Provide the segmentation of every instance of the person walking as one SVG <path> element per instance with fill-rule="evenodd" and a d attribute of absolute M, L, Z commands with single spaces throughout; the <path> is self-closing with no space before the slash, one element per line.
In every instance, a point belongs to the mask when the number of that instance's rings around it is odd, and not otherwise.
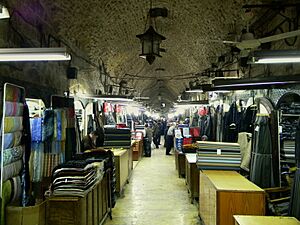
<path fill-rule="evenodd" d="M 151 128 L 149 127 L 147 123 L 145 125 L 145 130 L 144 147 L 144 153 L 146 157 L 151 157 L 151 145 L 153 137 L 153 132 Z"/>
<path fill-rule="evenodd" d="M 175 125 L 176 124 L 172 123 L 169 128 L 167 132 L 166 139 L 166 155 L 171 155 L 170 152 L 172 148 L 174 145 L 174 135 Z"/>
<path fill-rule="evenodd" d="M 160 132 L 159 127 L 157 122 L 154 122 L 153 129 L 153 142 L 158 150 L 159 146 L 159 143 L 160 139 L 159 141 L 160 137 Z"/>

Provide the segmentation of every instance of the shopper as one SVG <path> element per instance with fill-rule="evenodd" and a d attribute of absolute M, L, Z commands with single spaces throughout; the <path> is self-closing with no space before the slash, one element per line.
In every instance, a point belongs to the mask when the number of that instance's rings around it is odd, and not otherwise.
<path fill-rule="evenodd" d="M 174 145 L 174 137 L 175 123 L 172 123 L 169 128 L 167 132 L 166 139 L 166 155 L 171 155 L 170 152 L 172 148 Z"/>
<path fill-rule="evenodd" d="M 153 133 L 152 129 L 147 125 L 149 124 L 145 124 L 145 130 L 144 147 L 144 153 L 146 157 L 151 157 L 151 145 L 153 137 Z"/>
<path fill-rule="evenodd" d="M 160 132 L 159 127 L 157 122 L 154 122 L 153 127 L 153 143 L 155 144 L 156 148 L 159 148 L 160 134 Z"/>
<path fill-rule="evenodd" d="M 96 141 L 98 137 L 98 135 L 96 131 L 93 131 L 91 132 L 87 135 L 83 137 L 82 142 L 82 151 L 88 150 L 91 149 L 95 149 L 96 147 Z"/>

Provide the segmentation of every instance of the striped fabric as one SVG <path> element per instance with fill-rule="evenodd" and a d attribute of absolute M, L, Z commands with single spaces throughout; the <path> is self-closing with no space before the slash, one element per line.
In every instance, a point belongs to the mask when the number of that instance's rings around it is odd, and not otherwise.
<path fill-rule="evenodd" d="M 241 158 L 240 148 L 239 144 L 235 143 L 216 142 L 198 141 L 197 160 L 197 165 L 199 169 L 214 170 L 240 170 Z"/>

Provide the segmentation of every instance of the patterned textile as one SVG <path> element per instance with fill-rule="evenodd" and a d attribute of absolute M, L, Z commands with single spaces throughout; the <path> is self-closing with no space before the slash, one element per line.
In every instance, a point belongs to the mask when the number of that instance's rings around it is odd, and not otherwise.
<path fill-rule="evenodd" d="M 25 93 L 24 93 L 23 89 L 21 89 L 18 87 L 10 85 L 7 85 L 6 88 L 6 94 L 5 99 L 6 101 L 17 102 L 23 102 L 25 97 L 24 98 Z"/>
<path fill-rule="evenodd" d="M 5 114 L 5 116 L 22 116 L 23 112 L 23 103 L 13 102 L 6 101 L 5 104 L 6 109 Z"/>
<path fill-rule="evenodd" d="M 5 211 L 6 205 L 10 202 L 12 191 L 12 186 L 10 181 L 6 181 L 5 183 L 4 181 L 2 188 L 3 188 L 2 193 L 1 209 L 0 222 L 1 225 L 5 225 Z"/>
<path fill-rule="evenodd" d="M 31 166 L 31 174 L 32 182 L 39 182 L 42 180 L 44 161 L 43 162 L 44 154 L 44 144 L 41 142 L 32 142 L 31 148 L 32 148 L 31 158 L 30 162 Z"/>
<path fill-rule="evenodd" d="M 32 141 L 38 142 L 42 141 L 42 118 L 31 118 L 30 121 L 31 131 Z"/>
<path fill-rule="evenodd" d="M 45 110 L 44 115 L 42 134 L 42 140 L 45 141 L 51 140 L 53 136 L 54 130 L 54 111 L 52 110 Z"/>
<path fill-rule="evenodd" d="M 4 166 L 14 162 L 17 161 L 22 158 L 24 151 L 24 146 L 17 146 L 17 147 L 6 149 L 3 152 L 3 164 Z"/>
<path fill-rule="evenodd" d="M 22 137 L 22 132 L 20 131 L 19 131 L 12 133 L 8 133 L 4 134 L 4 149 L 10 148 L 20 145 Z"/>
<path fill-rule="evenodd" d="M 21 131 L 23 129 L 22 122 L 23 118 L 21 117 L 5 117 L 4 122 L 4 131 L 5 133 L 9 133 L 17 131 Z"/>
<path fill-rule="evenodd" d="M 17 176 L 10 179 L 10 180 L 12 188 L 11 201 L 12 202 L 14 202 L 20 199 L 22 191 L 21 186 L 21 180 L 20 176 Z"/>
<path fill-rule="evenodd" d="M 22 168 L 22 160 L 17 160 L 19 161 L 14 162 L 3 167 L 3 181 L 5 181 L 12 177 L 16 176 L 17 175 L 18 175 Z"/>

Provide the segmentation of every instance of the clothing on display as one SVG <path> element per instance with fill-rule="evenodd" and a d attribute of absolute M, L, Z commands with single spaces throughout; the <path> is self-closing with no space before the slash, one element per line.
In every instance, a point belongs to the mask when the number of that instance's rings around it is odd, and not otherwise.
<path fill-rule="evenodd" d="M 252 139 L 252 133 L 242 132 L 238 134 L 238 144 L 240 145 L 241 157 L 241 165 L 240 167 L 246 171 L 249 172 L 250 163 L 251 157 Z"/>
<path fill-rule="evenodd" d="M 274 181 L 273 167 L 272 156 L 272 144 L 270 127 L 269 122 L 269 118 L 266 116 L 257 116 L 255 123 L 254 133 L 253 138 L 253 143 L 251 160 L 250 173 L 250 180 L 257 185 L 262 188 L 269 188 L 275 186 Z"/>

